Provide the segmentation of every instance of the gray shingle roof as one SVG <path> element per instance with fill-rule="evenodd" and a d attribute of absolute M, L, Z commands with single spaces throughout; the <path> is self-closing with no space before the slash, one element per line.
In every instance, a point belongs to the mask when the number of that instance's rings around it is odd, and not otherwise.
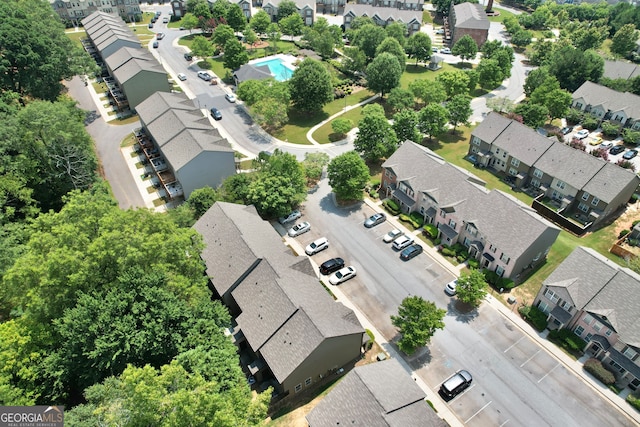
<path fill-rule="evenodd" d="M 620 266 L 590 248 L 582 247 L 577 247 L 556 269 L 543 283 L 565 300 L 571 301 L 578 310 L 585 310 L 605 317 L 624 342 L 637 347 L 640 346 L 640 301 L 640 276 L 628 269 Z"/>
<path fill-rule="evenodd" d="M 484 6 L 479 4 L 465 3 L 454 5 L 455 21 L 455 28 L 484 29 L 488 30 L 490 26 L 490 23 L 484 10 Z"/>
<path fill-rule="evenodd" d="M 603 77 L 614 79 L 626 79 L 624 80 L 632 79 L 640 75 L 640 68 L 635 64 L 623 61 L 614 61 L 604 60 L 604 70 Z"/>
<path fill-rule="evenodd" d="M 107 58 L 105 60 L 106 65 L 108 66 L 110 70 L 114 71 L 132 59 L 136 59 L 148 61 L 152 61 L 157 62 L 151 53 L 147 50 L 142 48 L 122 47 L 115 52 Z"/>
<path fill-rule="evenodd" d="M 627 92 L 622 93 L 598 84 L 589 81 L 585 81 L 572 95 L 573 101 L 582 97 L 588 105 L 595 106 L 601 106 L 606 110 L 613 112 L 624 111 L 627 117 L 637 120 L 640 119 L 640 96 Z"/>
<path fill-rule="evenodd" d="M 604 202 L 609 203 L 627 186 L 630 180 L 638 179 L 633 171 L 625 169 L 608 162 L 604 162 L 604 166 L 596 173 L 582 189 L 597 197 Z"/>
<path fill-rule="evenodd" d="M 406 24 L 412 21 L 422 22 L 422 11 L 412 10 L 403 10 L 390 7 L 381 7 L 365 4 L 357 4 L 347 3 L 345 6 L 344 15 L 351 14 L 357 17 L 364 16 L 372 17 L 376 16 L 380 19 L 384 21 L 391 19 L 396 22 L 401 22 Z"/>
<path fill-rule="evenodd" d="M 170 110 L 184 110 L 192 112 L 197 111 L 195 104 L 184 93 L 175 93 L 157 92 L 141 103 L 135 109 L 143 124 L 148 125 L 160 117 L 166 112 Z"/>
<path fill-rule="evenodd" d="M 275 77 L 271 73 L 267 65 L 257 66 L 250 64 L 244 64 L 233 74 L 239 82 L 243 82 L 247 80 L 261 80 Z"/>
<path fill-rule="evenodd" d="M 533 209 L 505 193 L 495 190 L 486 190 L 483 181 L 474 175 L 445 161 L 430 150 L 407 140 L 383 165 L 392 169 L 397 176 L 398 181 L 405 181 L 416 193 L 420 192 L 436 201 L 439 208 L 452 207 L 466 222 L 472 222 L 486 238 L 503 250 L 505 254 L 514 259 L 520 256 L 545 230 L 557 228 L 536 213 Z M 518 235 L 518 240 L 512 237 Z"/>
<path fill-rule="evenodd" d="M 472 131 L 472 135 L 477 137 L 483 141 L 490 142 L 494 141 L 513 121 L 495 112 L 490 112 L 488 116 Z"/>
<path fill-rule="evenodd" d="M 154 59 L 151 60 L 132 58 L 113 72 L 113 77 L 121 84 L 123 84 L 142 73 L 149 75 L 148 73 L 153 73 L 164 76 L 167 74 L 163 67 Z"/>
<path fill-rule="evenodd" d="M 162 153 L 166 159 L 175 171 L 179 171 L 197 157 L 204 153 L 217 152 L 226 152 L 230 153 L 234 152 L 227 140 L 221 137 L 217 130 L 201 131 L 197 131 L 185 129 L 168 142 L 162 146 Z"/>
<path fill-rule="evenodd" d="M 577 189 L 581 189 L 608 163 L 586 153 L 572 148 L 561 143 L 554 143 L 539 160 L 535 162 L 534 166 L 544 172 L 556 178 L 561 180 Z"/>
<path fill-rule="evenodd" d="M 394 358 L 386 361 L 356 367 L 343 378 L 334 388 L 306 417 L 310 427 L 364 426 L 371 427 L 438 427 L 447 425 L 426 403 L 424 394 L 401 365 Z"/>
<path fill-rule="evenodd" d="M 510 124 L 496 138 L 493 142 L 496 146 L 506 151 L 512 156 L 529 166 L 533 165 L 555 142 L 541 135 L 536 131 L 513 120 L 510 120 Z"/>

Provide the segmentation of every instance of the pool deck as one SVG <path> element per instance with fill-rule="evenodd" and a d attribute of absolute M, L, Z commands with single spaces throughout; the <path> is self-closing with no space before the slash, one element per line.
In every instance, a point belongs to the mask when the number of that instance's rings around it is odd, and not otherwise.
<path fill-rule="evenodd" d="M 257 64 L 275 59 L 279 59 L 282 63 L 285 66 L 293 71 L 297 68 L 293 64 L 299 59 L 293 55 L 285 54 L 277 54 L 275 55 L 271 55 L 266 57 L 254 59 L 249 61 L 249 64 Z"/>

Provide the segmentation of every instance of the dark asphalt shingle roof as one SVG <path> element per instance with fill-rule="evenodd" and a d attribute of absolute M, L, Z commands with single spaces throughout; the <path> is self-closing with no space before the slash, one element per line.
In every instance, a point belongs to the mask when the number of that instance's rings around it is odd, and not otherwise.
<path fill-rule="evenodd" d="M 404 10 L 391 7 L 379 7 L 367 4 L 360 4 L 346 3 L 343 15 L 351 14 L 356 17 L 365 16 L 373 18 L 376 17 L 383 21 L 393 20 L 395 22 L 409 23 L 413 21 L 422 22 L 422 11 L 416 10 Z"/>
<path fill-rule="evenodd" d="M 341 380 L 306 417 L 310 427 L 364 426 L 369 427 L 443 427 L 447 425 L 426 403 L 424 394 L 404 368 L 394 358 L 389 360 L 356 367 Z"/>
<path fill-rule="evenodd" d="M 604 60 L 604 68 L 603 77 L 613 79 L 622 79 L 627 80 L 632 79 L 640 75 L 640 67 L 635 64 L 623 61 L 616 61 Z"/>
<path fill-rule="evenodd" d="M 554 143 L 534 165 L 538 169 L 562 181 L 579 190 L 580 190 L 608 163 L 600 159 L 561 143 Z"/>
<path fill-rule="evenodd" d="M 613 112 L 624 111 L 627 117 L 636 120 L 640 119 L 640 96 L 627 92 L 622 93 L 601 85 L 589 81 L 585 81 L 571 96 L 574 101 L 581 98 L 589 105 L 594 107 L 598 106 L 602 107 L 605 111 L 609 111 Z"/>
<path fill-rule="evenodd" d="M 261 80 L 275 77 L 271 73 L 269 67 L 266 65 L 261 65 L 257 66 L 252 64 L 244 64 L 233 74 L 239 82 L 243 82 L 249 80 Z"/>

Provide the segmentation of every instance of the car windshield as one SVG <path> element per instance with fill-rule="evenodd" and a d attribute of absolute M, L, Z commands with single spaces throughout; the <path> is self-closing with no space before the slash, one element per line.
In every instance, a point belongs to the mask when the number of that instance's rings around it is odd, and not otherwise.
<path fill-rule="evenodd" d="M 336 275 L 337 278 L 339 279 L 343 277 L 343 274 L 341 272 L 337 272 Z"/>

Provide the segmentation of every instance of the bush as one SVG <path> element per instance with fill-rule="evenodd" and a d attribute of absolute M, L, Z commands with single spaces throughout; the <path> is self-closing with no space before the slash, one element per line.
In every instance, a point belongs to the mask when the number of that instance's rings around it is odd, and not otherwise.
<path fill-rule="evenodd" d="M 398 204 L 394 201 L 390 199 L 388 199 L 383 202 L 383 206 L 390 212 L 394 215 L 396 215 L 400 213 L 400 208 Z"/>
<path fill-rule="evenodd" d="M 533 326 L 540 332 L 544 331 L 547 325 L 547 315 L 535 306 L 524 306 L 519 308 L 519 312 L 523 318 Z"/>
<path fill-rule="evenodd" d="M 433 244 L 437 246 L 441 244 L 441 239 L 437 238 L 435 239 L 433 239 Z"/>
<path fill-rule="evenodd" d="M 417 229 L 418 227 L 419 229 L 422 224 L 423 223 L 415 221 L 411 215 L 401 214 L 399 216 L 399 220 L 405 222 L 410 223 L 413 227 Z"/>
<path fill-rule="evenodd" d="M 563 329 L 559 330 L 554 330 L 549 332 L 548 337 L 549 339 L 567 350 L 568 351 L 573 354 L 581 354 L 583 350 L 587 343 L 569 329 Z"/>
<path fill-rule="evenodd" d="M 622 133 L 623 139 L 624 142 L 628 144 L 637 144 L 640 140 L 640 132 L 632 130 L 633 129 L 625 128 Z"/>
<path fill-rule="evenodd" d="M 640 410 L 640 397 L 636 396 L 635 395 L 630 393 L 627 397 L 626 400 L 627 402 L 637 410 Z"/>
<path fill-rule="evenodd" d="M 424 219 L 422 215 L 418 212 L 413 212 L 409 215 L 412 221 L 415 228 L 421 228 L 424 223 Z"/>
<path fill-rule="evenodd" d="M 618 238 L 619 239 L 623 238 L 625 236 L 630 233 L 630 230 L 624 229 L 626 230 L 623 230 L 619 233 Z"/>
<path fill-rule="evenodd" d="M 468 263 L 469 267 L 473 269 L 477 269 L 479 266 L 479 262 L 477 259 L 471 258 L 469 260 L 468 258 Z"/>
<path fill-rule="evenodd" d="M 582 122 L 582 127 L 591 131 L 595 130 L 598 126 L 598 119 L 591 115 L 586 115 Z"/>
<path fill-rule="evenodd" d="M 640 224 L 640 220 L 634 220 L 631 225 L 630 228 L 631 229 L 633 229 L 639 222 Z"/>
<path fill-rule="evenodd" d="M 436 226 L 432 224 L 427 224 L 423 226 L 423 233 L 427 236 L 432 239 L 436 239 L 438 235 L 438 230 Z M 435 240 L 434 243 L 435 245 Z"/>
<path fill-rule="evenodd" d="M 614 137 L 618 135 L 619 133 L 620 127 L 617 125 L 613 123 L 607 121 L 602 123 L 602 131 L 604 135 Z"/>
<path fill-rule="evenodd" d="M 447 247 L 443 247 L 441 250 L 441 252 L 444 256 L 455 257 L 456 255 L 455 251 Z"/>
<path fill-rule="evenodd" d="M 606 385 L 611 385 L 615 383 L 615 376 L 603 366 L 601 362 L 598 359 L 592 358 L 587 360 L 584 364 L 584 369 Z"/>
<path fill-rule="evenodd" d="M 573 108 L 569 108 L 569 109 L 566 115 L 566 119 L 569 125 L 574 125 L 578 123 L 583 119 L 584 115 L 580 110 Z"/>

